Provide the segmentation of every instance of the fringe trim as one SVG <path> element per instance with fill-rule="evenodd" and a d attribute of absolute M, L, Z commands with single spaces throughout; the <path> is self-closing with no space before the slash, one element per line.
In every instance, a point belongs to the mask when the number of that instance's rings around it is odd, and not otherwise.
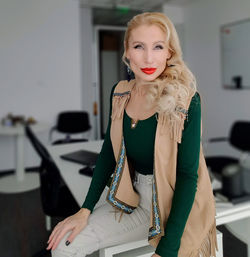
<path fill-rule="evenodd" d="M 175 140 L 176 142 L 181 143 L 182 136 L 182 132 L 184 128 L 184 122 L 186 118 L 186 115 L 182 113 L 179 113 L 180 119 L 181 120 L 177 120 L 175 119 L 171 120 L 171 117 L 167 117 L 167 115 L 162 114 L 160 115 L 158 120 L 161 125 L 161 128 L 160 133 L 162 134 L 166 133 L 167 129 L 167 124 L 169 124 L 170 130 L 170 135 L 171 139 Z"/>
<path fill-rule="evenodd" d="M 168 117 L 168 115 L 163 113 L 160 115 L 159 116 L 159 121 L 161 122 L 162 126 L 160 133 L 163 134 L 166 130 L 166 126 L 167 122 L 170 128 L 170 135 L 171 139 L 175 140 L 176 142 L 181 143 L 182 137 L 182 132 L 184 129 L 184 123 L 186 118 L 188 121 L 188 112 L 189 106 L 191 102 L 192 98 L 195 93 L 195 91 L 193 91 L 190 95 L 188 99 L 187 98 L 187 103 L 186 108 L 184 108 L 177 106 L 175 109 L 176 114 L 180 116 L 178 117 L 181 119 L 178 120 L 170 115 Z"/>
<path fill-rule="evenodd" d="M 216 225 L 215 220 L 214 222 L 206 237 L 203 241 L 200 248 L 196 250 L 195 250 L 187 257 L 216 257 L 216 250 L 218 251 L 217 237 L 216 232 Z"/>
<path fill-rule="evenodd" d="M 179 120 L 169 121 L 173 124 L 171 124 L 172 129 L 170 131 L 170 136 L 171 138 L 179 143 L 181 143 L 182 136 L 182 132 L 184 128 L 184 124 L 185 116 L 182 114 L 180 114 L 181 118 L 180 116 L 181 119 Z"/>
<path fill-rule="evenodd" d="M 117 118 L 119 119 L 122 118 L 124 109 L 126 104 L 130 97 L 129 93 L 128 95 L 120 96 L 113 96 L 112 107 L 112 113 L 111 117 L 112 121 Z"/>
<path fill-rule="evenodd" d="M 118 222 L 119 224 L 121 220 L 124 213 L 124 211 L 123 210 L 119 210 L 115 207 L 113 205 L 114 210 L 109 212 L 114 213 L 115 217 L 115 220 L 118 220 L 116 218 L 116 214 L 119 213 L 120 213 L 120 216 Z"/>

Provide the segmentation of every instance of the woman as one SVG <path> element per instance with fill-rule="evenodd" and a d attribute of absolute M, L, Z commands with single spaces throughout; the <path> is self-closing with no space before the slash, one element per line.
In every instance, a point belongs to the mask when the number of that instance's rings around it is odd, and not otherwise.
<path fill-rule="evenodd" d="M 200 97 L 196 89 L 196 82 L 193 75 L 182 60 L 182 54 L 176 30 L 171 22 L 164 14 L 155 12 L 136 15 L 128 24 L 124 40 L 124 50 L 123 60 L 136 77 L 132 80 L 120 82 L 113 86 L 110 99 L 110 118 L 103 146 L 99 156 L 89 190 L 83 206 L 76 214 L 65 219 L 56 226 L 49 238 L 47 249 L 52 249 L 52 256 L 85 256 L 101 248 L 130 241 L 148 238 L 150 244 L 156 249 L 152 257 L 160 256 L 165 257 L 206 257 L 215 256 L 215 251 L 217 247 L 215 223 L 215 210 L 213 194 L 200 142 L 201 132 L 201 120 Z M 107 203 L 93 211 L 94 207 L 113 173 L 112 179 L 107 196 Z M 117 221 L 116 217 L 117 211 L 122 213 Z"/>

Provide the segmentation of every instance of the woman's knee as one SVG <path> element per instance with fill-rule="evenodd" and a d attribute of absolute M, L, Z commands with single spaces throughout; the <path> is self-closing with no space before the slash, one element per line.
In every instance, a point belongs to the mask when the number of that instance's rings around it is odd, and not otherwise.
<path fill-rule="evenodd" d="M 51 253 L 52 257 L 76 257 L 77 251 L 77 250 L 73 244 L 67 245 L 64 243 L 66 242 L 68 237 L 70 234 L 70 232 L 66 234 L 59 243 L 56 249 L 52 250 L 51 249 Z M 77 239 L 77 238 L 78 237 L 74 238 Z"/>
<path fill-rule="evenodd" d="M 55 250 L 51 250 L 51 256 L 54 257 L 76 257 L 76 254 L 68 251 L 66 251 L 62 249 L 56 248 Z"/>
<path fill-rule="evenodd" d="M 52 250 L 51 251 L 51 256 L 54 257 L 84 257 L 88 254 L 85 252 L 83 247 L 75 247 L 74 245 L 70 245 L 63 247 L 59 245 L 56 249 Z"/>
<path fill-rule="evenodd" d="M 93 233 L 91 227 L 90 229 L 89 225 L 82 230 L 74 239 L 69 245 L 66 245 L 65 243 L 71 232 L 68 232 L 60 242 L 55 250 L 51 251 L 52 255 L 52 257 L 83 257 L 94 252 L 95 251 L 99 249 L 99 241 L 95 234 Z"/>

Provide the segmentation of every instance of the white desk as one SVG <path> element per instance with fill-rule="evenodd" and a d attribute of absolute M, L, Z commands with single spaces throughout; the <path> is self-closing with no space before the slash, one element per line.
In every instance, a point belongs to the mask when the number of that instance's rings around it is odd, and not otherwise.
<path fill-rule="evenodd" d="M 39 178 L 37 173 L 31 174 L 25 174 L 24 159 L 24 144 L 25 134 L 23 125 L 19 125 L 11 127 L 0 125 L 0 136 L 14 136 L 16 140 L 16 151 L 15 158 L 16 172 L 14 176 L 12 175 L 6 176 L 0 179 L 0 192 L 10 193 L 17 192 L 21 192 L 39 187 Z M 47 124 L 42 123 L 38 123 L 31 126 L 32 130 L 37 133 L 45 130 L 49 128 Z"/>
<path fill-rule="evenodd" d="M 90 177 L 79 174 L 78 172 L 82 165 L 64 160 L 60 158 L 60 155 L 81 149 L 93 151 L 100 152 L 103 141 L 95 141 L 80 143 L 76 143 L 64 145 L 60 145 L 50 146 L 48 150 L 51 154 L 60 170 L 62 176 L 72 193 L 75 198 L 80 205 L 82 204 L 85 198 L 91 179 Z M 250 217 L 250 201 L 247 202 L 231 206 L 221 208 L 220 205 L 216 206 L 216 224 L 219 225 L 225 224 L 234 221 L 245 218 Z M 107 191 L 104 191 L 99 203 L 104 203 Z"/>

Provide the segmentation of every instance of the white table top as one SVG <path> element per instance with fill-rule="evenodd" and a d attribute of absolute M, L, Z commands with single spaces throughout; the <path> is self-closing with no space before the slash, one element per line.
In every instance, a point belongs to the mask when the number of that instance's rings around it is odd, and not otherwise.
<path fill-rule="evenodd" d="M 90 177 L 82 175 L 78 173 L 79 169 L 83 167 L 82 165 L 64 160 L 60 158 L 60 155 L 82 149 L 96 152 L 100 152 L 103 141 L 93 141 L 80 143 L 76 143 L 60 145 L 50 146 L 48 149 L 60 170 L 62 176 L 72 193 L 75 198 L 79 204 L 81 206 L 86 196 L 91 179 Z M 246 217 L 250 217 L 250 201 L 249 201 L 235 205 L 230 206 L 220 206 L 220 204 L 216 204 L 216 224 L 219 225 L 225 224 L 229 222 L 245 218 Z M 107 192 L 107 188 L 105 189 L 97 205 L 98 206 L 104 203 L 106 196 Z"/>
<path fill-rule="evenodd" d="M 19 124 L 15 126 L 3 126 L 1 123 L 0 125 L 0 135 L 5 135 L 9 136 L 16 135 L 24 135 L 24 125 L 20 124 Z M 34 130 L 36 132 L 43 131 L 47 129 L 49 129 L 49 124 L 38 122 L 40 123 L 38 123 L 31 125 L 32 130 Z"/>

